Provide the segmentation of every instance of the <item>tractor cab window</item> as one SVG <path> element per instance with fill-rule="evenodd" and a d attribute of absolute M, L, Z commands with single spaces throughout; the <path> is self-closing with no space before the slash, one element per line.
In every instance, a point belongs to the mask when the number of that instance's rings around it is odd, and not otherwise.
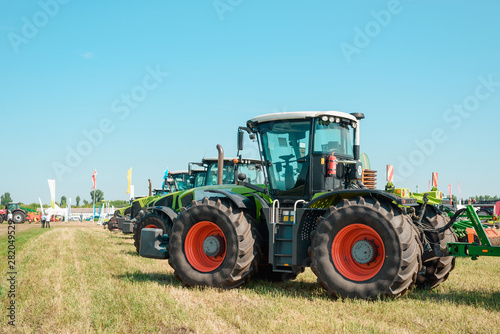
<path fill-rule="evenodd" d="M 205 172 L 198 172 L 200 173 L 196 173 L 194 179 L 194 187 L 200 187 L 205 185 Z"/>
<path fill-rule="evenodd" d="M 223 169 L 223 179 L 222 184 L 234 184 L 235 182 L 235 176 L 234 165 L 232 165 L 224 164 Z M 217 181 L 218 163 L 213 163 L 208 166 L 207 171 L 207 178 L 206 185 L 217 185 Z"/>
<path fill-rule="evenodd" d="M 337 156 L 340 156 L 353 159 L 353 154 L 352 143 L 350 137 L 350 133 L 348 125 L 316 119 L 314 129 L 315 133 L 314 140 L 314 153 L 329 154 L 333 153 Z"/>
<path fill-rule="evenodd" d="M 271 186 L 276 192 L 276 196 L 303 196 L 308 170 L 309 140 L 311 126 L 309 121 L 298 121 L 292 122 L 288 121 L 286 122 L 280 122 L 263 124 L 261 128 L 264 154 L 268 164 L 268 168 Z"/>
<path fill-rule="evenodd" d="M 265 183 L 264 178 L 264 176 L 262 168 L 256 166 L 256 164 L 243 164 L 238 166 L 238 174 L 242 173 L 246 175 L 246 177 L 245 182 L 253 184 L 263 184 Z"/>
<path fill-rule="evenodd" d="M 8 204 L 8 209 L 9 211 L 13 211 L 17 209 L 19 209 L 19 207 L 20 207 L 18 203 L 12 203 Z"/>
<path fill-rule="evenodd" d="M 190 176 L 186 174 L 176 174 L 178 175 L 174 175 L 173 178 L 177 187 L 178 191 L 186 190 L 191 188 L 190 184 L 189 183 L 189 178 Z"/>

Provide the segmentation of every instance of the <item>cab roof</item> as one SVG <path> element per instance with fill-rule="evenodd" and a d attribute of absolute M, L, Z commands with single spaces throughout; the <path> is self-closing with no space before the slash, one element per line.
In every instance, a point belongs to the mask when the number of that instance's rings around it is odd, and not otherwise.
<path fill-rule="evenodd" d="M 296 112 L 287 112 L 268 114 L 263 115 L 255 117 L 249 120 L 247 124 L 251 125 L 255 125 L 255 124 L 275 121 L 284 120 L 295 120 L 311 118 L 317 118 L 325 115 L 328 116 L 338 117 L 349 120 L 353 121 L 358 122 L 358 119 L 354 116 L 350 114 L 342 112 L 336 111 L 300 111 Z"/>

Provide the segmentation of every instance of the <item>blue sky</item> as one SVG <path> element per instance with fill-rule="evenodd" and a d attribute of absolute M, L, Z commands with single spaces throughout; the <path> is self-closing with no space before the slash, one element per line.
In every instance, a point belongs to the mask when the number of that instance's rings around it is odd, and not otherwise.
<path fill-rule="evenodd" d="M 497 1 L 429 1 L 266 1 L 260 0 L 152 1 L 81 1 L 55 0 L 25 1 L 1 0 L 0 5 L 0 106 L 3 126 L 0 134 L 4 148 L 4 162 L 1 166 L 0 193 L 10 192 L 14 200 L 27 203 L 50 200 L 47 178 L 56 179 L 56 202 L 63 196 L 90 200 L 91 174 L 97 168 L 97 185 L 108 199 L 128 199 L 126 172 L 132 166 L 136 195 L 146 194 L 149 177 L 155 187 L 160 187 L 164 170 L 186 169 L 188 162 L 216 155 L 216 144 L 222 144 L 227 155 L 236 155 L 236 128 L 259 114 L 284 111 L 327 110 L 364 113 L 360 148 L 370 156 L 373 169 L 377 169 L 379 188 L 385 183 L 385 164 L 394 164 L 397 186 L 426 189 L 432 172 L 439 172 L 439 187 L 446 192 L 450 183 L 456 195 L 459 181 L 463 196 L 500 195 L 500 182 L 496 174 L 500 160 L 497 152 L 500 103 L 500 22 L 498 16 L 500 5 Z"/>

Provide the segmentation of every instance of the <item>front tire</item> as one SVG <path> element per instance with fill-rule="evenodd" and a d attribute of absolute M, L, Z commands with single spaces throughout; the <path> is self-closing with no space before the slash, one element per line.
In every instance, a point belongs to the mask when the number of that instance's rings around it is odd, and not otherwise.
<path fill-rule="evenodd" d="M 312 234 L 312 242 L 309 252 L 312 260 L 311 268 L 318 278 L 319 285 L 324 288 L 331 297 L 373 299 L 380 297 L 394 298 L 403 295 L 415 282 L 420 266 L 420 249 L 412 227 L 410 218 L 404 214 L 398 207 L 388 202 L 380 202 L 372 197 L 357 197 L 349 200 L 345 199 L 335 206 L 330 207 L 326 214 L 319 221 L 317 228 Z"/>
<path fill-rule="evenodd" d="M 214 201 L 205 198 L 201 201 L 194 202 L 188 207 L 183 209 L 174 222 L 169 243 L 167 247 L 170 254 L 169 263 L 174 270 L 174 275 L 186 286 L 205 286 L 225 288 L 235 288 L 248 282 L 253 274 L 260 259 L 259 242 L 256 242 L 256 236 L 252 231 L 253 218 L 234 206 L 228 201 L 219 199 Z"/>

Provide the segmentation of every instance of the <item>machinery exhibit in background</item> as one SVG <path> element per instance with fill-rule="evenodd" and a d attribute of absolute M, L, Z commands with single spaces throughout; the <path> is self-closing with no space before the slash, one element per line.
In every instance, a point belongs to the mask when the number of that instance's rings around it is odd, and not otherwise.
<path fill-rule="evenodd" d="M 456 216 L 452 227 L 460 242 L 473 243 L 483 245 L 484 241 L 479 236 L 484 232 L 488 238 L 490 244 L 494 246 L 500 246 L 500 222 L 499 218 L 500 210 L 500 201 L 495 201 L 497 202 L 482 203 L 480 204 L 486 204 L 489 210 L 485 210 L 483 205 L 477 206 L 470 203 L 466 206 L 462 205 L 458 205 L 450 210 L 446 210 L 450 218 Z M 478 232 L 477 222 L 480 222 L 482 232 Z M 460 213 L 456 214 L 458 210 Z"/>
<path fill-rule="evenodd" d="M 147 214 L 135 225 L 134 234 L 134 244 L 138 253 L 140 250 L 140 238 L 142 229 L 147 228 L 156 228 L 160 229 L 166 233 L 173 208 L 181 196 L 185 201 L 189 199 L 189 194 L 193 193 L 194 189 L 199 192 L 208 187 L 220 184 L 234 185 L 238 183 L 238 178 L 241 174 L 246 179 L 247 183 L 254 184 L 264 184 L 264 173 L 262 167 L 261 161 L 256 159 L 230 158 L 225 158 L 222 147 L 223 146 L 217 145 L 217 149 L 219 153 L 217 158 L 203 158 L 201 163 L 191 162 L 188 167 L 188 172 L 193 178 L 193 182 L 194 187 L 190 190 L 167 194 L 153 201 L 148 205 Z M 197 170 L 192 169 L 195 166 L 202 168 Z"/>
<path fill-rule="evenodd" d="M 199 173 L 199 171 L 195 171 L 191 173 L 187 171 L 170 171 L 166 170 L 164 174 L 164 180 L 161 189 L 151 189 L 151 182 L 149 182 L 149 196 L 141 197 L 136 197 L 129 206 L 115 210 L 114 214 L 105 225 L 110 231 L 117 230 L 121 230 L 124 234 L 129 234 L 133 233 L 136 222 L 142 218 L 145 213 L 145 209 L 149 204 L 165 194 L 186 190 L 191 188 L 194 186 L 195 178 L 200 179 L 199 174 L 203 177 L 203 173 Z"/>
<path fill-rule="evenodd" d="M 12 220 L 15 224 L 19 224 L 23 223 L 27 220 L 28 216 L 28 213 L 36 213 L 36 210 L 32 210 L 27 208 L 24 208 L 20 207 L 20 203 L 18 202 L 11 202 L 7 204 L 6 204 L 4 209 L 0 209 L 0 223 L 3 223 L 3 221 L 7 221 L 9 213 L 13 214 L 12 215 Z"/>
<path fill-rule="evenodd" d="M 393 184 L 393 166 L 387 165 L 387 180 L 386 191 L 398 194 L 402 194 L 411 198 L 415 198 L 420 203 L 425 203 L 439 207 L 448 218 L 447 224 L 439 230 L 451 229 L 460 243 L 451 242 L 447 244 L 446 252 L 450 255 L 464 257 L 470 257 L 475 260 L 480 256 L 500 256 L 500 244 L 500 227 L 498 214 L 500 213 L 500 201 L 481 202 L 473 206 L 469 200 L 468 205 L 459 205 L 453 202 L 450 193 L 450 198 L 446 199 L 441 191 L 438 190 L 438 173 L 432 173 L 432 188 L 429 192 L 421 193 L 412 193 L 406 188 L 395 188 Z"/>
<path fill-rule="evenodd" d="M 365 116 L 359 113 L 349 114 L 338 112 L 291 112 L 259 116 L 248 121 L 247 126 L 238 128 L 238 151 L 242 152 L 245 133 L 259 144 L 260 163 L 265 174 L 264 184 L 251 184 L 243 173 L 238 174 L 238 184 L 222 184 L 222 168 L 219 163 L 218 185 L 199 188 L 173 194 L 160 203 L 156 202 L 153 213 L 160 215 L 163 228 L 142 228 L 140 235 L 140 256 L 167 259 L 174 270 L 174 275 L 186 286 L 207 286 L 230 288 L 241 286 L 261 272 L 274 273 L 270 277 L 275 280 L 292 279 L 306 267 L 310 267 L 317 277 L 320 285 L 331 296 L 373 299 L 380 297 L 398 298 L 414 285 L 432 288 L 443 282 L 454 268 L 455 258 L 446 253 L 448 243 L 456 242 L 454 231 L 445 228 L 449 219 L 435 205 L 429 202 L 429 194 L 416 198 L 410 197 L 410 193 L 383 191 L 366 187 L 361 180 L 375 181 L 375 174 L 365 172 L 360 157 L 360 121 Z"/>

